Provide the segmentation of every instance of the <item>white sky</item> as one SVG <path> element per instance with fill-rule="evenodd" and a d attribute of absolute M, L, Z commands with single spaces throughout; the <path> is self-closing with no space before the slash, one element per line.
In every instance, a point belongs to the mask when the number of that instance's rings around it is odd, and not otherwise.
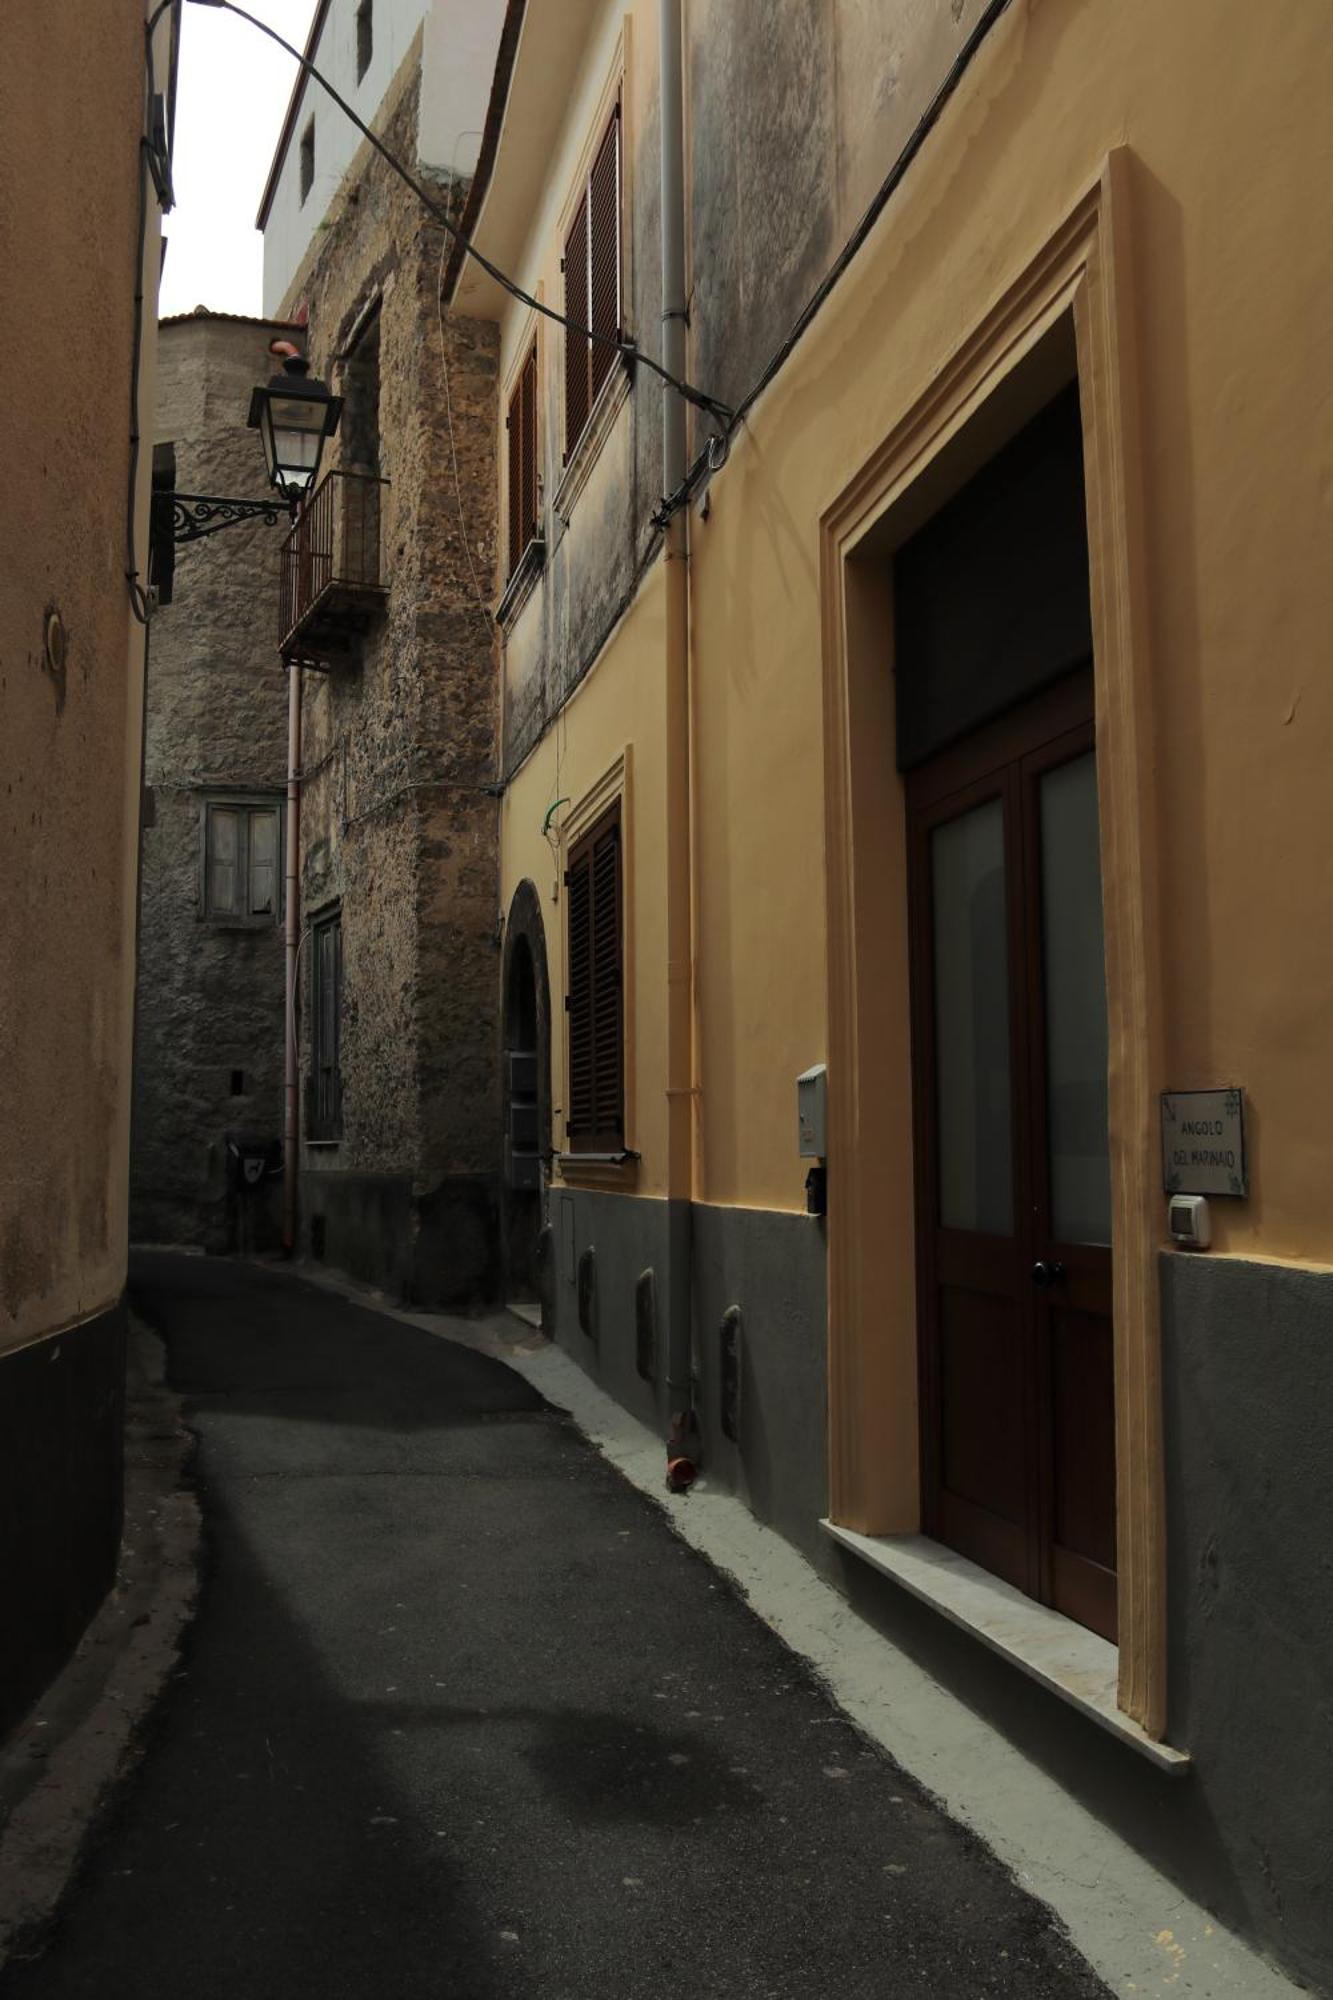
<path fill-rule="evenodd" d="M 188 312 L 200 304 L 219 311 L 258 315 L 262 312 L 262 237 L 253 224 L 297 70 L 292 59 L 250 24 L 220 9 L 186 3 L 182 20 L 174 162 L 175 208 L 164 222 L 168 242 L 159 308 L 162 317 Z M 267 22 L 296 47 L 303 50 L 316 0 L 242 0 L 248 11 Z"/>

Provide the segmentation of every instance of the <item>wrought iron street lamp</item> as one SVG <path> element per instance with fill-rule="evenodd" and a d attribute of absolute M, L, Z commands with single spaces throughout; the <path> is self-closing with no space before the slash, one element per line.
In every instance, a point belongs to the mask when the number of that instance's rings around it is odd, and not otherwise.
<path fill-rule="evenodd" d="M 153 573 L 167 579 L 161 602 L 170 602 L 171 547 L 203 538 L 227 526 L 260 519 L 271 526 L 297 514 L 300 504 L 316 484 L 325 441 L 337 432 L 344 400 L 333 394 L 323 382 L 309 374 L 308 361 L 286 342 L 275 342 L 272 351 L 283 356 L 282 371 L 252 391 L 248 426 L 260 430 L 270 482 L 277 496 L 260 499 L 178 493 L 172 484 L 154 492 L 152 513 Z"/>
<path fill-rule="evenodd" d="M 270 483 L 292 503 L 304 497 L 315 486 L 325 441 L 336 432 L 342 409 L 342 399 L 331 393 L 326 384 L 311 375 L 306 357 L 293 351 L 285 356 L 281 372 L 253 390 L 248 421 L 249 427 L 260 429 Z"/>

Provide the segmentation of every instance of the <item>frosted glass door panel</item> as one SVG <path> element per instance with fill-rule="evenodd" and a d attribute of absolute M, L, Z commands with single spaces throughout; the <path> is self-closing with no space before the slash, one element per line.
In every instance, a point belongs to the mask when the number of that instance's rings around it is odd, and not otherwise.
<path fill-rule="evenodd" d="M 1007 929 L 1003 804 L 997 798 L 936 829 L 931 836 L 940 1221 L 945 1228 L 1009 1236 L 1013 1227 L 1013 1167 Z"/>
<path fill-rule="evenodd" d="M 1107 1119 L 1107 1026 L 1095 758 L 1091 752 L 1044 774 L 1040 782 L 1041 879 L 1047 1058 L 1048 1130 L 1052 1233 L 1058 1242 L 1110 1244 L 1110 1183 Z"/>

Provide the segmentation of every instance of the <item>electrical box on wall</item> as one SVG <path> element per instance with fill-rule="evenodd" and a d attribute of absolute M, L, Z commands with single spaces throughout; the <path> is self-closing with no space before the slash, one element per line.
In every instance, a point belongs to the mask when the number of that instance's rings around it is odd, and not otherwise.
<path fill-rule="evenodd" d="M 803 1158 L 824 1159 L 827 1152 L 827 1073 L 825 1064 L 818 1064 L 803 1072 L 797 1079 L 798 1108 L 799 1156 Z"/>
<path fill-rule="evenodd" d="M 1198 1195 L 1174 1195 L 1168 1203 L 1168 1222 L 1172 1239 L 1182 1246 L 1200 1250 L 1208 1248 L 1211 1240 L 1211 1229 L 1208 1200 Z"/>

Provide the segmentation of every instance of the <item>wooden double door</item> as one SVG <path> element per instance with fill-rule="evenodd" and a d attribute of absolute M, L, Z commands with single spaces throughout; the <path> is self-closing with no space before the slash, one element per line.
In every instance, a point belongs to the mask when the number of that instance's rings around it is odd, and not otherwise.
<path fill-rule="evenodd" d="M 1107 1134 L 1107 1033 L 1091 671 L 1076 673 L 908 776 L 924 1514 L 926 1531 L 1041 1601 L 1114 1640 L 1116 1633 L 1114 1396 L 1110 1251 L 1111 1194 Z"/>

